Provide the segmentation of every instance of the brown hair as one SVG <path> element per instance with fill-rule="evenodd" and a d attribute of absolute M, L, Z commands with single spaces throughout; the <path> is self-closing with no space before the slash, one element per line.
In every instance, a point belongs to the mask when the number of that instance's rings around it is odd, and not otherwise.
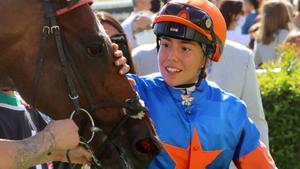
<path fill-rule="evenodd" d="M 233 18 L 239 14 L 243 13 L 243 2 L 238 0 L 223 0 L 221 3 L 219 8 L 224 18 L 226 23 L 227 29 L 229 29 L 230 24 L 234 21 Z"/>
<path fill-rule="evenodd" d="M 104 11 L 99 11 L 101 12 L 97 12 L 96 15 L 97 18 L 101 23 L 106 22 L 110 24 L 112 26 L 120 33 L 124 33 L 124 31 L 119 22 L 109 13 Z"/>
<path fill-rule="evenodd" d="M 124 32 L 124 30 L 119 22 L 109 13 L 104 11 L 99 11 L 101 12 L 97 12 L 96 15 L 97 19 L 102 23 L 106 22 L 107 23 L 114 27 L 119 33 L 119 34 L 113 36 L 117 36 L 120 35 L 124 37 L 125 41 L 125 42 L 123 41 L 122 43 L 114 42 L 117 43 L 119 45 L 119 49 L 122 50 L 124 56 L 127 60 L 127 63 L 130 67 L 129 73 L 136 73 L 132 58 L 131 53 L 131 49 L 127 40 L 127 38 Z M 111 36 L 110 38 L 112 39 Z"/>
<path fill-rule="evenodd" d="M 291 18 L 290 18 L 286 4 L 283 1 L 279 0 L 270 0 L 266 1 L 262 8 L 262 10 L 261 14 L 262 18 L 260 22 L 261 23 L 260 27 L 258 31 L 259 32 L 257 41 L 264 43 L 262 44 L 270 44 L 273 40 L 274 42 L 275 38 L 274 34 L 276 34 L 279 29 L 285 29 L 289 30 L 288 23 L 291 22 Z"/>

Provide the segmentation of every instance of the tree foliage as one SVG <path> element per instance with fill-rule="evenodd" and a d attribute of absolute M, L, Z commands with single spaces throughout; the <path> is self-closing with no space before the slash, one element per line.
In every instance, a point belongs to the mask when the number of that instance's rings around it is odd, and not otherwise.
<path fill-rule="evenodd" d="M 269 127 L 270 149 L 273 157 L 278 167 L 284 169 L 300 169 L 300 61 L 297 57 L 297 51 L 294 45 L 287 45 L 278 47 L 278 56 L 280 56 L 281 60 L 280 62 L 274 62 L 265 64 L 262 68 L 267 71 L 258 75 L 264 108 Z"/>

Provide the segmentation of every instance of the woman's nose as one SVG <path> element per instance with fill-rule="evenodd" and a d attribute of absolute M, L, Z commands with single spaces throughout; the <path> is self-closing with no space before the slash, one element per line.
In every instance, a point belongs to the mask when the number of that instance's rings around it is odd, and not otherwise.
<path fill-rule="evenodd" d="M 175 48 L 177 47 L 173 47 L 171 48 L 170 49 L 170 50 L 168 54 L 168 60 L 173 61 L 178 61 L 178 59 L 179 51 Z"/>

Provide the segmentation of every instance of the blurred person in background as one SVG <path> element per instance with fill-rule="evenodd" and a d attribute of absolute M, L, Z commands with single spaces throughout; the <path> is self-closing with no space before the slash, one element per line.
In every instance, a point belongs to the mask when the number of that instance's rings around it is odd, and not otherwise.
<path fill-rule="evenodd" d="M 286 38 L 284 42 L 285 43 L 287 43 L 295 45 L 296 48 L 298 53 L 297 52 L 299 60 L 300 58 L 300 30 L 293 30 L 295 31 L 291 31 Z"/>
<path fill-rule="evenodd" d="M 212 62 L 208 69 L 208 79 L 215 82 L 223 89 L 228 92 L 233 94 L 245 102 L 248 108 L 248 115 L 254 122 L 260 131 L 261 135 L 261 139 L 268 148 L 269 146 L 268 131 L 268 127 L 267 123 L 263 109 L 261 97 L 258 83 L 254 61 L 254 56 L 253 51 L 241 44 L 228 40 L 226 40 L 223 53 L 222 58 L 219 62 Z"/>
<path fill-rule="evenodd" d="M 153 14 L 151 11 L 151 0 L 132 0 L 134 9 L 130 16 L 124 20 L 121 24 L 127 37 L 131 47 L 134 48 L 142 44 L 154 42 L 155 40 L 155 36 L 151 28 Z"/>
<path fill-rule="evenodd" d="M 248 47 L 253 50 L 254 48 L 254 44 L 258 37 L 258 32 L 261 22 L 260 24 L 261 17 L 260 13 L 256 18 L 256 19 L 253 25 L 251 26 L 250 27 L 248 31 L 248 33 L 250 37 L 250 42 Z"/>
<path fill-rule="evenodd" d="M 12 90 L 0 89 L 0 139 L 20 140 L 36 135 L 36 133 L 42 130 L 46 125 L 46 123 L 39 112 L 30 110 L 29 106 L 25 105 L 17 95 L 15 91 Z M 29 169 L 47 169 L 49 165 L 45 164 L 34 166 Z"/>
<path fill-rule="evenodd" d="M 133 25 L 135 25 L 134 28 L 133 33 L 133 37 L 135 41 L 136 46 L 133 46 L 133 48 L 137 47 L 144 44 L 148 44 L 152 43 L 156 41 L 156 39 L 151 26 L 153 18 L 153 13 L 141 12 L 140 11 L 137 15 L 137 17 L 135 21 L 134 19 Z M 143 20 L 145 21 L 142 21 Z"/>
<path fill-rule="evenodd" d="M 300 31 L 300 0 L 298 0 L 297 4 L 297 8 L 295 9 L 297 9 L 295 13 L 295 15 L 293 19 L 294 24 L 296 28 L 296 29 Z"/>
<path fill-rule="evenodd" d="M 261 96 L 257 78 L 253 51 L 241 44 L 228 40 L 226 40 L 222 57 L 219 62 L 212 62 L 208 67 L 208 80 L 215 82 L 219 87 L 228 92 L 236 96 L 245 102 L 247 106 L 248 111 L 248 115 L 260 131 L 260 140 L 264 143 L 268 149 L 269 147 L 268 124 L 265 118 Z M 230 168 L 231 169 L 236 168 L 232 162 Z"/>
<path fill-rule="evenodd" d="M 0 88 L 0 167 L 2 169 L 26 168 L 35 169 L 45 169 L 52 168 L 52 163 L 49 161 L 67 161 L 66 154 L 67 149 L 73 149 L 70 152 L 70 157 L 74 163 L 87 163 L 91 157 L 88 151 L 81 147 L 78 147 L 79 141 L 78 128 L 72 119 L 53 121 L 47 125 L 49 121 L 44 120 L 46 116 L 37 111 L 36 111 L 26 104 L 14 90 L 5 88 Z"/>
<path fill-rule="evenodd" d="M 220 2 L 221 4 L 222 0 L 209 0 L 209 1 L 219 8 L 220 6 Z"/>
<path fill-rule="evenodd" d="M 220 3 L 220 7 L 219 8 L 225 20 L 227 28 L 227 35 L 226 39 L 229 40 L 231 40 L 237 42 L 246 46 L 248 46 L 250 41 L 250 36 L 248 35 L 243 35 L 242 32 L 241 27 L 244 23 L 243 19 L 243 1 L 241 0 L 224 0 Z"/>
<path fill-rule="evenodd" d="M 259 24 L 258 35 L 257 39 L 254 45 L 255 63 L 257 68 L 264 63 L 270 61 L 274 61 L 280 59 L 276 57 L 276 49 L 277 45 L 282 43 L 288 34 L 290 30 L 289 25 L 291 23 L 291 19 L 285 2 L 281 0 L 268 0 L 263 4 L 261 14 L 261 19 Z"/>
<path fill-rule="evenodd" d="M 131 53 L 131 48 L 129 45 L 127 37 L 125 34 L 123 29 L 119 22 L 109 13 L 108 12 L 100 11 L 101 12 L 97 12 L 96 15 L 97 18 L 100 22 L 113 43 L 114 43 L 118 44 L 119 48 L 123 53 L 124 57 L 127 59 L 127 63 L 130 67 L 129 73 L 135 73 L 135 68 L 133 64 Z"/>
<path fill-rule="evenodd" d="M 159 0 L 151 0 L 151 9 L 150 9 L 153 13 L 157 13 L 160 9 L 162 4 L 160 3 L 163 1 Z"/>
<path fill-rule="evenodd" d="M 134 65 L 136 69 L 136 74 L 141 75 L 139 76 L 151 74 L 157 72 L 159 72 L 158 63 L 158 58 L 157 54 L 156 41 L 152 42 L 154 43 L 144 44 L 143 44 L 137 47 L 132 50 L 132 56 Z M 162 3 L 165 4 L 170 0 L 162 0 Z"/>
<path fill-rule="evenodd" d="M 246 16 L 246 18 L 245 22 L 242 27 L 242 34 L 248 34 L 249 29 L 255 22 L 256 18 L 258 15 L 259 4 L 259 0 L 244 0 L 244 12 Z"/>
<path fill-rule="evenodd" d="M 289 24 L 290 31 L 295 30 L 296 28 L 294 22 L 294 18 L 296 14 L 296 10 L 294 5 L 289 1 L 285 0 L 284 2 L 285 2 L 287 8 L 291 21 Z"/>
<path fill-rule="evenodd" d="M 134 49 L 133 48 L 132 55 L 133 63 L 136 69 L 136 74 L 141 76 L 150 74 L 154 73 L 159 72 L 158 62 L 158 58 L 157 53 L 156 43 L 152 43 L 150 44 L 146 44 L 139 46 Z"/>

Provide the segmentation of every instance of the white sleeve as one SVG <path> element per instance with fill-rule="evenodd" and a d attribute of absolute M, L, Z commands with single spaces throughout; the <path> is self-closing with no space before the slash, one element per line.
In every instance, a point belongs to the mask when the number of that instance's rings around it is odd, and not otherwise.
<path fill-rule="evenodd" d="M 268 148 L 269 146 L 268 131 L 268 127 L 263 108 L 261 96 L 256 73 L 255 69 L 254 60 L 252 53 L 249 53 L 250 56 L 248 57 L 249 59 L 247 67 L 246 74 L 244 79 L 244 83 L 241 96 L 241 99 L 244 100 L 248 108 L 249 116 L 252 119 L 259 130 L 261 135 L 261 140 Z"/>
<path fill-rule="evenodd" d="M 254 54 L 255 65 L 257 68 L 260 64 L 264 63 L 262 61 L 261 55 L 259 50 L 259 46 L 256 40 L 254 43 L 254 50 L 253 48 Z"/>

